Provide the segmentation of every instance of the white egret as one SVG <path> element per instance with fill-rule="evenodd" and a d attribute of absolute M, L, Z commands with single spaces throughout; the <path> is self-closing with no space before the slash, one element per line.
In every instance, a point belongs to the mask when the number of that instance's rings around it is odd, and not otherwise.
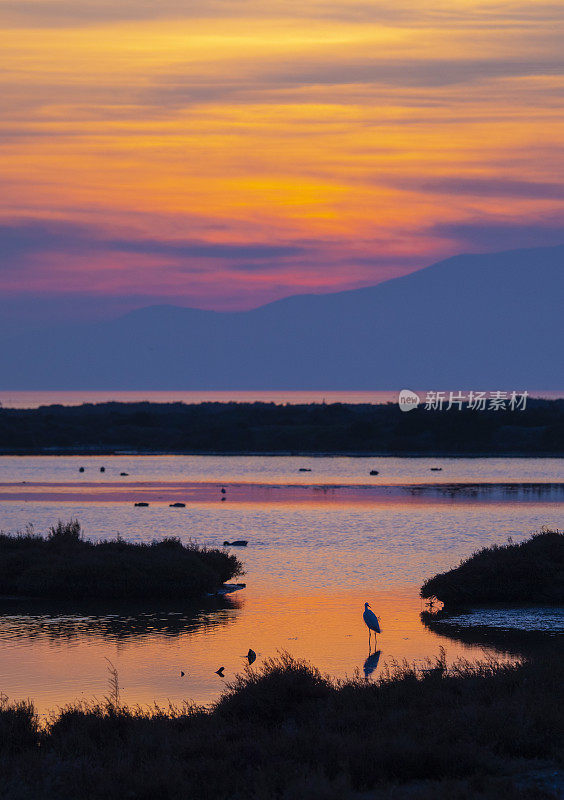
<path fill-rule="evenodd" d="M 371 632 L 380 633 L 381 631 L 378 618 L 370 608 L 369 602 L 365 602 L 365 609 L 363 615 L 363 619 L 369 630 L 369 650 L 370 648 Z"/>

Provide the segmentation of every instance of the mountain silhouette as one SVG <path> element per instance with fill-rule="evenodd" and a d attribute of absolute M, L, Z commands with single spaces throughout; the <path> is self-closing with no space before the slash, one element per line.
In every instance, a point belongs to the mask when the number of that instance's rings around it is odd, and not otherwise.
<path fill-rule="evenodd" d="M 5 340 L 0 357 L 1 382 L 6 389 L 374 389 L 424 388 L 533 390 L 562 388 L 561 310 L 564 293 L 564 245 L 551 247 L 452 257 L 411 274 L 370 287 L 329 294 L 292 296 L 245 312 L 215 312 L 175 306 L 149 306 L 112 320 L 86 324 L 64 324 Z"/>

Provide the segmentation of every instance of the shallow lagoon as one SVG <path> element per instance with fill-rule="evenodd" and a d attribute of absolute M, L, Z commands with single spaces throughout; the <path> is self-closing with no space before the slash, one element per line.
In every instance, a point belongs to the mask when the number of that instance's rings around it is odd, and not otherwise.
<path fill-rule="evenodd" d="M 379 669 L 392 660 L 423 661 L 445 646 L 448 659 L 514 652 L 505 648 L 440 634 L 420 622 L 418 588 L 426 577 L 449 568 L 481 546 L 521 539 L 543 526 L 562 527 L 562 487 L 520 487 L 519 483 L 562 483 L 561 459 L 439 459 L 443 472 L 430 472 L 438 459 L 349 459 L 333 458 L 116 456 L 112 457 L 0 457 L 0 528 L 13 531 L 30 523 L 41 533 L 59 518 L 79 517 L 87 536 L 97 538 L 117 535 L 140 541 L 170 535 L 216 545 L 232 539 L 247 538 L 250 546 L 237 552 L 245 564 L 247 588 L 225 601 L 211 601 L 195 609 L 181 602 L 174 606 L 150 603 L 120 609 L 84 603 L 77 607 L 3 600 L 0 612 L 0 689 L 11 698 L 34 697 L 42 711 L 74 699 L 105 695 L 107 657 L 117 666 L 124 700 L 131 703 L 213 701 L 223 684 L 214 671 L 223 664 L 227 680 L 244 665 L 243 656 L 251 646 L 261 659 L 283 648 L 318 665 L 321 669 L 339 677 L 362 669 L 369 654 L 367 632 L 362 621 L 363 601 L 369 601 L 382 620 Z M 133 508 L 131 492 L 152 493 L 150 508 Z M 185 492 L 185 509 L 167 507 Z M 222 503 L 218 485 L 226 485 L 228 500 Z M 515 484 L 510 491 L 483 484 Z M 453 490 L 437 484 L 474 484 Z M 367 475 L 371 467 L 381 471 L 375 480 Z M 298 473 L 301 466 L 311 467 L 312 473 Z M 78 473 L 79 461 L 86 473 Z"/>

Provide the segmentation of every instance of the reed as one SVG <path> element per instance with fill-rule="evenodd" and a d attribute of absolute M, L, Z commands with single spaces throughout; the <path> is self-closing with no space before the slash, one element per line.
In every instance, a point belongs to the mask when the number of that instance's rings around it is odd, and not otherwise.
<path fill-rule="evenodd" d="M 391 665 L 379 682 L 367 682 L 359 676 L 345 681 L 334 682 L 309 665 L 284 653 L 239 676 L 211 709 L 190 705 L 179 708 L 130 708 L 111 697 L 99 704 L 73 704 L 56 712 L 43 728 L 30 704 L 5 704 L 0 710 L 0 760 L 3 800 L 71 798 L 106 800 L 197 797 L 203 800 L 289 800 L 294 797 L 303 800 L 487 800 L 555 798 L 562 778 L 564 664 L 556 652 L 553 656 L 512 665 L 491 661 L 476 665 L 461 661 L 447 668 L 441 656 L 422 670 L 407 664 Z"/>

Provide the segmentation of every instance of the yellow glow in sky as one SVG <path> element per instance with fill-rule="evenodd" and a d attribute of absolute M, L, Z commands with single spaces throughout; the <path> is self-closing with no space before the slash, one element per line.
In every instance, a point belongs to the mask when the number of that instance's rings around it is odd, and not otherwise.
<path fill-rule="evenodd" d="M 175 0 L 157 4 L 30 0 L 23 4 L 1 0 L 2 71 L 0 232 L 11 244 L 3 258 L 0 280 L 4 292 L 69 292 L 68 274 L 73 274 L 72 291 L 103 296 L 136 293 L 204 307 L 247 307 L 304 289 L 322 291 L 369 284 L 411 271 L 451 253 L 557 243 L 562 225 L 562 10 L 558 4 L 507 2 L 313 2 L 305 8 L 295 2 L 195 3 L 188 10 Z M 216 244 L 232 245 L 218 256 Z"/>

